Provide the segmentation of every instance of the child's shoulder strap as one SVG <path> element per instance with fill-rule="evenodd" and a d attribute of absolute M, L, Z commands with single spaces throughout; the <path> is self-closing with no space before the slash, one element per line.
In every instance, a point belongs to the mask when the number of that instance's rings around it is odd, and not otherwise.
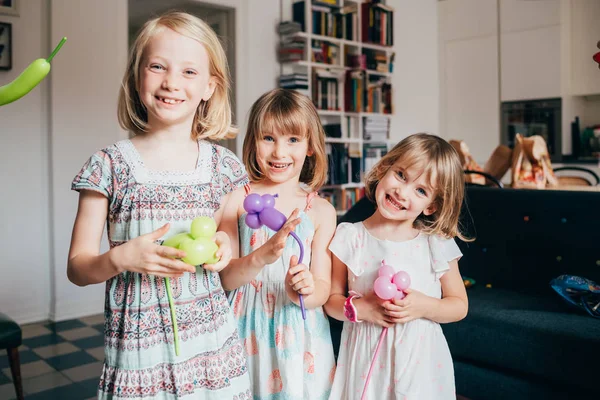
<path fill-rule="evenodd" d="M 305 209 L 304 210 L 305 212 L 310 210 L 312 206 L 312 200 L 316 195 L 317 197 L 318 193 L 317 191 L 312 191 L 314 192 L 310 192 L 307 196 Z"/>
<path fill-rule="evenodd" d="M 244 185 L 245 197 L 249 195 L 251 192 L 251 188 L 249 183 L 248 183 Z"/>

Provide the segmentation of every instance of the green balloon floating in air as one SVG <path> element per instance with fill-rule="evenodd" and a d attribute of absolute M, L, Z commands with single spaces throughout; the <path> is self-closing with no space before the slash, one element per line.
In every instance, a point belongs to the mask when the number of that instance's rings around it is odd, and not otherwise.
<path fill-rule="evenodd" d="M 0 87 L 0 106 L 14 102 L 24 96 L 37 86 L 48 74 L 51 68 L 50 62 L 54 57 L 66 41 L 67 37 L 63 37 L 60 42 L 48 58 L 46 59 L 41 58 L 34 61 L 14 80 L 8 84 Z"/>

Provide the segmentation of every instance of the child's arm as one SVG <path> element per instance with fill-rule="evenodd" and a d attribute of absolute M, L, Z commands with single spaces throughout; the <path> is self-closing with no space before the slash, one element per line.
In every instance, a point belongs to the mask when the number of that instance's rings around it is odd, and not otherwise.
<path fill-rule="evenodd" d="M 465 287 L 458 268 L 458 261 L 456 259 L 449 262 L 450 270 L 443 275 L 440 279 L 442 291 L 442 298 L 439 299 L 428 296 L 420 292 L 409 289 L 405 290 L 407 296 L 402 300 L 398 300 L 394 301 L 395 304 L 387 304 L 386 308 L 395 323 L 405 323 L 418 318 L 425 318 L 440 323 L 449 323 L 459 321 L 467 315 L 468 307 L 468 300 Z"/>
<path fill-rule="evenodd" d="M 230 237 L 233 257 L 228 266 L 219 272 L 223 288 L 227 291 L 233 290 L 247 284 L 254 279 L 264 266 L 273 263 L 282 255 L 289 233 L 302 221 L 297 217 L 299 212 L 297 209 L 292 213 L 280 230 L 263 245 L 252 253 L 240 258 L 239 253 L 238 211 L 239 205 L 243 203 L 244 197 L 244 190 L 242 189 L 233 193 L 226 205 L 219 228 Z"/>
<path fill-rule="evenodd" d="M 210 271 L 216 272 L 220 272 L 229 264 L 232 258 L 238 258 L 238 240 L 237 229 L 232 230 L 230 228 L 228 231 L 218 230 L 215 234 L 214 239 L 218 247 L 216 257 L 220 260 L 214 264 L 204 264 L 203 268 Z M 222 224 L 223 219 L 227 217 L 226 212 L 228 205 L 232 202 L 231 198 L 236 196 L 234 194 L 243 189 L 238 189 L 237 191 L 231 192 L 222 197 L 220 201 L 221 207 L 212 215 L 216 225 L 220 228 L 224 227 L 229 228 L 231 224 Z"/>
<path fill-rule="evenodd" d="M 344 314 L 344 305 L 346 300 L 348 268 L 335 254 L 332 254 L 332 271 L 331 292 L 328 300 L 324 307 L 327 314 L 333 318 L 344 322 L 348 321 Z M 394 325 L 390 317 L 385 314 L 385 310 L 381 302 L 373 292 L 362 297 L 353 299 L 353 303 L 356 308 L 356 312 L 358 320 L 370 322 L 388 328 Z"/>
<path fill-rule="evenodd" d="M 320 307 L 328 300 L 331 287 L 331 255 L 328 247 L 335 231 L 336 227 L 336 212 L 334 207 L 330 203 L 323 199 L 316 197 L 312 201 L 314 213 L 318 218 L 319 222 L 312 241 L 311 250 L 310 271 L 305 264 L 297 265 L 297 257 L 292 264 L 290 259 L 290 268 L 286 277 L 286 291 L 291 301 L 299 305 L 299 293 L 304 295 L 304 299 L 305 307 L 309 309 Z"/>
<path fill-rule="evenodd" d="M 173 258 L 184 257 L 185 253 L 179 250 L 155 244 L 154 240 L 160 239 L 168 230 L 168 224 L 149 234 L 138 237 L 112 249 L 100 255 L 100 243 L 108 212 L 109 203 L 107 197 L 100 193 L 89 190 L 81 190 L 80 194 L 78 210 L 73 229 L 67 267 L 67 275 L 70 281 L 79 286 L 85 286 L 90 284 L 101 283 L 126 270 L 166 277 L 181 276 L 184 271 L 195 272 L 195 268 Z"/>

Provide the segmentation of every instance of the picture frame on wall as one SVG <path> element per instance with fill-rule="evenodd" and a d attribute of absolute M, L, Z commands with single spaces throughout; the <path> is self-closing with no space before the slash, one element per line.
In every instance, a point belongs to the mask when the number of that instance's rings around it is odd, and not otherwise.
<path fill-rule="evenodd" d="M 18 4 L 20 0 L 0 0 L 0 15 L 6 15 L 19 16 Z"/>
<path fill-rule="evenodd" d="M 0 70 L 10 70 L 12 67 L 12 24 L 3 22 L 0 22 Z"/>

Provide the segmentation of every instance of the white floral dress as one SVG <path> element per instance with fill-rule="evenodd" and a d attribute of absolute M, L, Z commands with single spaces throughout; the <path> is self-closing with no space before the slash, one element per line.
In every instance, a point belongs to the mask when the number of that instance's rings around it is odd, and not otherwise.
<path fill-rule="evenodd" d="M 306 320 L 302 319 L 301 308 L 292 302 L 287 295 L 284 282 L 289 266 L 289 261 L 292 255 L 299 256 L 299 246 L 293 238 L 289 236 L 282 257 L 273 263 L 264 267 L 252 282 L 231 292 L 229 298 L 233 305 L 234 313 L 238 320 L 238 328 L 247 350 L 254 400 L 328 400 L 335 369 L 335 362 L 328 319 L 321 307 L 306 310 Z M 264 226 L 256 230 L 251 229 L 244 223 L 245 213 L 239 219 L 241 255 L 247 255 L 265 243 L 275 232 Z M 308 195 L 307 208 L 299 214 L 301 221 L 294 231 L 303 243 L 304 251 L 304 258 L 302 262 L 310 268 L 311 246 L 315 231 L 314 225 L 306 212 L 310 206 L 310 200 L 316 193 Z"/>
<path fill-rule="evenodd" d="M 430 320 L 418 319 L 405 324 L 398 324 L 388 329 L 378 356 L 368 388 L 367 400 L 456 400 L 452 358 L 440 325 Z M 371 292 L 382 260 L 397 271 L 404 270 L 411 276 L 411 288 L 433 297 L 441 298 L 440 278 L 449 268 L 448 262 L 463 256 L 455 241 L 421 233 L 414 239 L 401 242 L 377 239 L 368 232 L 363 223 L 340 223 L 329 248 L 348 268 L 348 289 L 363 294 Z M 354 323 L 344 322 L 339 357 L 330 400 L 360 400 L 374 353 L 383 327 L 366 322 Z"/>

